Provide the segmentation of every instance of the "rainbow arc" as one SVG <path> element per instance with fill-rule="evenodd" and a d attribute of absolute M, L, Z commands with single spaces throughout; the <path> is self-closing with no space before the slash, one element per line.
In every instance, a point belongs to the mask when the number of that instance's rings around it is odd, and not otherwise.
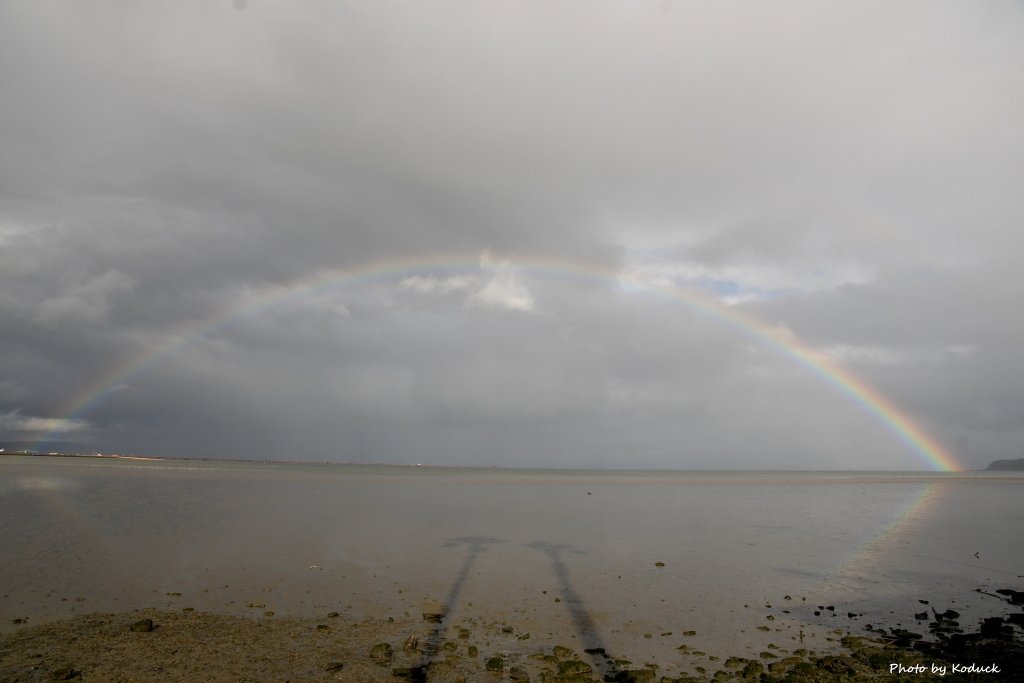
<path fill-rule="evenodd" d="M 651 284 L 602 266 L 542 256 L 504 255 L 497 261 L 486 255 L 443 253 L 409 258 L 380 260 L 354 267 L 322 271 L 279 288 L 252 294 L 230 308 L 169 335 L 160 343 L 118 363 L 99 376 L 58 412 L 63 419 L 80 419 L 112 394 L 118 387 L 176 351 L 240 318 L 255 315 L 267 309 L 361 284 L 429 275 L 457 275 L 482 271 L 481 259 L 510 266 L 523 273 L 566 276 L 605 284 L 612 282 L 618 286 L 663 296 L 730 327 L 802 366 L 856 404 L 901 441 L 932 470 L 955 471 L 963 469 L 952 454 L 894 402 L 834 360 L 810 347 L 786 329 L 769 325 L 733 307 L 728 306 L 698 291 Z"/>

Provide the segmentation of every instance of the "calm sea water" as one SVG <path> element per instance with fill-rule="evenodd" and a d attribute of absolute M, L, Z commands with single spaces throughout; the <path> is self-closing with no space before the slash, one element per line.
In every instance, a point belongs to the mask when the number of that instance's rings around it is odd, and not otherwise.
<path fill-rule="evenodd" d="M 955 607 L 969 623 L 999 602 L 974 589 L 1024 588 L 1024 476 L 1014 473 L 628 472 L 440 469 L 170 461 L 139 461 L 4 456 L 0 463 L 0 629 L 12 630 L 12 619 L 28 617 L 31 623 L 87 612 L 153 607 L 206 609 L 232 613 L 322 616 L 332 610 L 354 618 L 411 615 L 442 605 L 456 618 L 505 620 L 534 635 L 532 642 L 569 641 L 656 656 L 693 629 L 693 646 L 728 655 L 805 637 L 812 648 L 834 628 L 859 630 L 865 625 L 911 624 L 922 599 L 940 609 Z"/>

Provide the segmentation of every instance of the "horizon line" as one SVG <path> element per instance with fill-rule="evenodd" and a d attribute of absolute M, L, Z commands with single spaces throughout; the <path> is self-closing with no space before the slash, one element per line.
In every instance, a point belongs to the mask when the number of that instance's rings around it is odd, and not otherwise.
<path fill-rule="evenodd" d="M 290 460 L 197 456 L 170 456 L 121 453 L 90 453 L 46 452 L 27 450 L 6 451 L 0 448 L 0 456 L 87 458 L 103 460 L 115 460 L 265 464 L 284 465 L 329 465 L 359 467 L 387 467 L 421 469 L 528 470 L 542 470 L 554 472 L 598 471 L 607 472 L 740 472 L 875 473 L 936 474 L 945 475 L 966 472 L 977 472 L 990 471 L 985 468 L 967 468 L 956 470 L 917 469 L 913 470 L 895 469 L 891 470 L 877 469 L 838 469 L 728 467 L 722 468 L 700 467 L 677 468 L 673 467 L 616 467 L 594 466 L 565 466 L 432 463 L 367 462 L 320 460 Z M 1008 459 L 1002 458 L 992 462 Z"/>

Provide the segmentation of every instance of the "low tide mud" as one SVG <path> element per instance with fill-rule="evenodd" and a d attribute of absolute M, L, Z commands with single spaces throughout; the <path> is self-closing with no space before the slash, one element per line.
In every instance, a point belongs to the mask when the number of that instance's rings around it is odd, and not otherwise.
<path fill-rule="evenodd" d="M 656 661 L 569 643 L 544 647 L 514 623 L 476 619 L 452 621 L 441 610 L 411 617 L 349 621 L 333 611 L 315 619 L 278 617 L 269 612 L 253 618 L 185 610 L 151 610 L 87 615 L 36 626 L 25 619 L 16 631 L 0 637 L 0 682 L 30 682 L 59 680 L 116 682 L 183 681 L 536 681 L 540 682 L 697 681 L 916 681 L 925 680 L 966 681 L 1024 680 L 1024 592 L 1004 588 L 992 593 L 993 615 L 969 624 L 954 610 L 937 608 L 922 600 L 922 611 L 906 617 L 916 629 L 868 625 L 833 629 L 831 638 L 817 649 L 770 643 L 756 656 L 703 652 L 685 642 L 692 633 L 676 633 L 671 654 Z"/>

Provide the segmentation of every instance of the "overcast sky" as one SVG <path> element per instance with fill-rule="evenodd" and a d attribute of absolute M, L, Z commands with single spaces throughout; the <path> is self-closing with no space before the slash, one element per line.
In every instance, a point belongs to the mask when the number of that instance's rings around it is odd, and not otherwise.
<path fill-rule="evenodd" d="M 1024 6 L 1014 2 L 428 2 L 291 2 L 212 0 L 151 3 L 0 0 L 0 442 L 47 438 L 88 444 L 101 451 L 163 455 L 514 466 L 917 469 L 928 464 L 846 394 L 750 333 L 643 286 L 701 292 L 724 308 L 800 339 L 880 391 L 969 468 L 1024 454 Z M 114 369 L 157 349 L 166 349 L 77 415 L 67 409 Z M 423 264 L 304 294 L 303 283 L 394 261 Z M 569 265 L 560 271 L 532 267 L 546 258 Z M 273 306 L 251 306 L 290 291 Z"/>

